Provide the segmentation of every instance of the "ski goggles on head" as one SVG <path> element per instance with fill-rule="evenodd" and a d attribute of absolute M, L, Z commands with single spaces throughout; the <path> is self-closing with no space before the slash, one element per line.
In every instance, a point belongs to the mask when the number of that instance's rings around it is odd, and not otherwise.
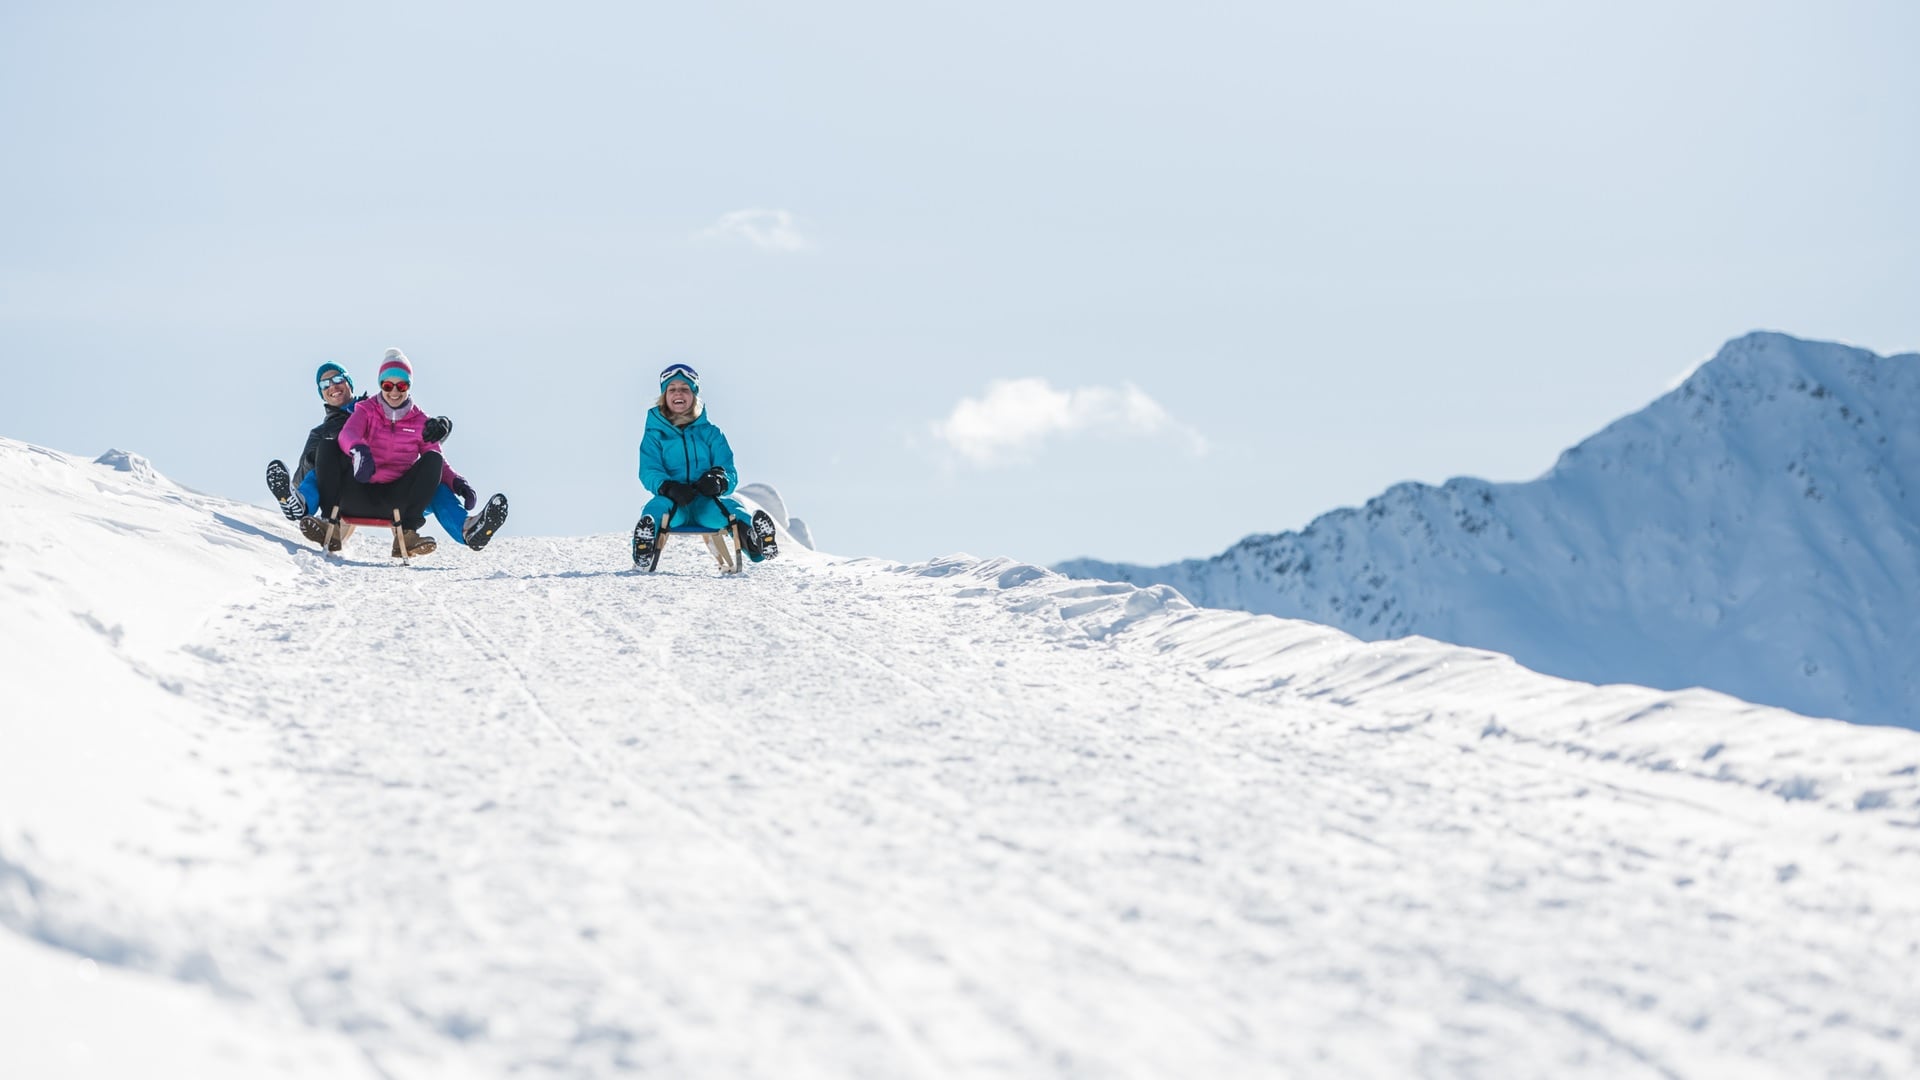
<path fill-rule="evenodd" d="M 663 389 L 668 382 L 675 380 L 682 380 L 697 391 L 699 380 L 698 372 L 689 365 L 682 363 L 676 363 L 662 370 L 659 375 L 659 381 Z"/>

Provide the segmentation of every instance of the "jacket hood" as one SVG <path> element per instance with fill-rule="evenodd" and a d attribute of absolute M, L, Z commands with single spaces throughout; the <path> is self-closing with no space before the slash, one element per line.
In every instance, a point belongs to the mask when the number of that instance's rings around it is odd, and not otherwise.
<path fill-rule="evenodd" d="M 667 418 L 661 407 L 649 408 L 646 425 L 650 429 L 657 428 L 670 433 L 708 424 L 707 410 L 696 402 L 695 417 L 685 428 L 679 427 Z"/>

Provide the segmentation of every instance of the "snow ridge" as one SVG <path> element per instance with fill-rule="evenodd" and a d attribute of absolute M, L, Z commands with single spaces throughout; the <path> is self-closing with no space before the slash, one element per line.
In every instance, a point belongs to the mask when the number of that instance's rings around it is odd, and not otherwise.
<path fill-rule="evenodd" d="M 1627 682 L 1669 689 L 1703 685 L 1758 703 L 1859 722 L 1920 728 L 1920 537 L 1920 354 L 1880 357 L 1864 350 L 1761 332 L 1732 341 L 1667 395 L 1568 450 L 1544 477 L 1513 485 L 1457 477 L 1442 485 L 1398 484 L 1360 507 L 1327 513 L 1300 531 L 1251 536 L 1214 557 L 1153 568 L 1077 559 L 1057 567 L 1071 576 L 1173 585 L 1197 604 L 1311 619 L 1374 641 L 1420 635 L 1505 653 L 1536 670 L 1597 683 Z"/>
<path fill-rule="evenodd" d="M 1095 641 L 1115 641 L 1189 665 L 1200 679 L 1243 697 L 1353 711 L 1354 722 L 1443 730 L 1458 741 L 1505 740 L 1660 772 L 1678 772 L 1845 810 L 1887 811 L 1920 827 L 1920 745 L 1907 733 L 1802 717 L 1705 690 L 1664 691 L 1629 685 L 1601 687 L 1537 675 L 1507 656 L 1418 637 L 1369 644 L 1336 629 L 1298 620 L 1195 607 L 1170 586 L 1087 581 L 1011 560 L 956 556 L 893 570 L 953 582 L 957 599 L 990 596 L 1003 612 L 1057 618 L 1065 631 Z"/>

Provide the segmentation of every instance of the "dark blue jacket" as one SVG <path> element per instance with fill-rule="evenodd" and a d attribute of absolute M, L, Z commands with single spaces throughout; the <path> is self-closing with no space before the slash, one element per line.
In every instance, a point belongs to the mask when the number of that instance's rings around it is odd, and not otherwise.
<path fill-rule="evenodd" d="M 296 467 L 293 477 L 295 485 L 302 485 L 317 463 L 317 456 L 322 447 L 334 442 L 358 403 L 367 399 L 368 394 L 363 394 L 338 407 L 323 403 L 323 422 L 311 430 Z"/>

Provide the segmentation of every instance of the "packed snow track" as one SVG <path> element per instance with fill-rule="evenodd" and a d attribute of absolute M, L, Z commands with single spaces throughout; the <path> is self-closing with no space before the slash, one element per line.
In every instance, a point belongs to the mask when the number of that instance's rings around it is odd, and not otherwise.
<path fill-rule="evenodd" d="M 9 683 L 29 708 L 0 724 L 1 1004 L 0 1074 L 113 1075 L 111 1064 L 173 1054 L 199 1075 L 569 1077 L 1905 1076 L 1920 1069 L 1920 735 L 1813 720 L 1705 694 L 1590 687 L 1537 676 L 1495 656 L 1419 640 L 1369 645 L 1311 624 L 1189 608 L 1173 591 L 1068 580 L 1026 565 L 957 557 L 911 566 L 790 551 L 727 579 L 697 545 L 670 546 L 657 576 L 626 570 L 622 537 L 501 537 L 479 555 L 451 547 L 403 568 L 358 538 L 344 563 L 323 559 L 272 514 L 5 443 L 5 496 L 22 529 L 0 545 Z M 163 576 L 108 580 L 137 547 Z M 113 1024 L 158 1044 L 116 1058 Z M 153 613 L 189 598 L 202 617 L 174 624 Z M 223 567 L 236 581 L 233 596 L 197 584 Z"/>

